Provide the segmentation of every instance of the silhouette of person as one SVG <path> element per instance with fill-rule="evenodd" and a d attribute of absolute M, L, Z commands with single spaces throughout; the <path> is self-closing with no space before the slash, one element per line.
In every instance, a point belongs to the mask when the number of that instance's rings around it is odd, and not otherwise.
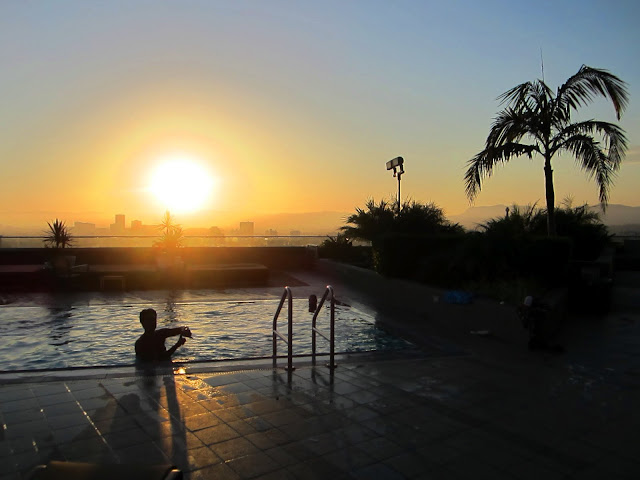
<path fill-rule="evenodd" d="M 166 328 L 156 329 L 157 323 L 157 314 L 154 309 L 148 308 L 140 311 L 140 321 L 144 329 L 144 332 L 135 343 L 135 350 L 137 358 L 144 361 L 157 361 L 168 360 L 178 347 L 182 346 L 186 341 L 184 337 L 192 337 L 190 329 L 186 326 L 173 328 Z M 168 337 L 180 335 L 180 337 L 174 346 L 167 350 L 165 346 L 165 341 Z"/>

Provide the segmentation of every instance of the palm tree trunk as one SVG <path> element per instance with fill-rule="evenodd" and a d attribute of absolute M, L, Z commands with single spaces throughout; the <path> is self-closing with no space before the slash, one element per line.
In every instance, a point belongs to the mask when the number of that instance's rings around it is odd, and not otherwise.
<path fill-rule="evenodd" d="M 553 182 L 553 171 L 551 167 L 551 158 L 546 158 L 544 167 L 545 179 L 546 200 L 547 210 L 547 222 L 548 236 L 556 236 L 555 206 L 555 196 Z"/>

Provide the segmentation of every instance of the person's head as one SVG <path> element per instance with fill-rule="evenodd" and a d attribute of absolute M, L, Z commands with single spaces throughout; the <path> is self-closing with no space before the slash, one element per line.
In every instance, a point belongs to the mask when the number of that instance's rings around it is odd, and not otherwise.
<path fill-rule="evenodd" d="M 146 333 L 147 332 L 152 332 L 156 329 L 157 321 L 157 314 L 155 310 L 151 308 L 147 308 L 140 312 L 140 321 Z"/>

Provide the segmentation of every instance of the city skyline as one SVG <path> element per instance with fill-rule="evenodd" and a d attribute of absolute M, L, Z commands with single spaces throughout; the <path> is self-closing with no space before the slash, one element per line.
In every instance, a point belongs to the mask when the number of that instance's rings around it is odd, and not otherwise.
<path fill-rule="evenodd" d="M 306 212 L 302 213 L 256 215 L 233 219 L 229 222 L 202 226 L 186 224 L 181 221 L 180 216 L 171 216 L 183 228 L 186 235 L 228 235 L 232 236 L 253 235 L 243 230 L 242 224 L 252 224 L 255 235 L 299 235 L 318 236 L 333 235 L 339 232 L 341 227 L 346 225 L 346 219 L 354 212 Z M 161 218 L 149 224 L 135 218 L 130 218 L 125 214 L 114 214 L 111 220 L 107 219 L 102 222 L 87 222 L 63 219 L 74 235 L 86 236 L 135 235 L 156 236 L 160 234 Z M 599 206 L 590 206 L 600 217 L 603 223 L 610 227 L 610 233 L 615 234 L 627 231 L 629 226 L 635 233 L 640 226 L 640 206 L 632 206 L 617 204 L 610 204 L 606 212 L 602 213 Z M 503 216 L 506 208 L 514 205 L 499 204 L 490 206 L 473 206 L 458 215 L 448 215 L 447 219 L 468 229 L 472 230 L 491 219 Z M 0 223 L 0 236 L 23 235 L 38 235 L 43 233 L 45 222 L 38 225 L 19 226 Z M 116 217 L 122 217 L 119 232 Z M 528 205 L 518 205 L 523 208 Z"/>
<path fill-rule="evenodd" d="M 131 2 L 0 3 L 0 55 L 6 68 L 0 86 L 3 106 L 0 151 L 4 169 L 0 187 L 0 224 L 38 225 L 57 217 L 70 221 L 103 222 L 120 210 L 147 224 L 157 221 L 171 202 L 190 211 L 180 212 L 181 223 L 203 227 L 247 220 L 250 215 L 315 212 L 352 212 L 370 199 L 395 198 L 397 184 L 384 164 L 398 155 L 405 158 L 402 198 L 436 203 L 451 217 L 469 208 L 462 181 L 466 162 L 482 149 L 493 117 L 501 107 L 495 98 L 514 85 L 541 77 L 554 90 L 584 64 L 608 70 L 628 83 L 631 102 L 619 125 L 627 131 L 629 149 L 611 193 L 610 203 L 640 206 L 640 111 L 636 102 L 640 86 L 638 4 L 628 1 L 604 2 L 539 2 L 534 9 L 529 2 L 398 2 L 323 2 L 322 6 L 287 2 L 190 2 L 184 5 L 139 0 Z M 543 161 L 520 159 L 499 170 L 484 186 L 474 205 L 527 204 L 544 199 Z M 554 165 L 557 200 L 571 195 L 576 203 L 597 204 L 598 187 L 579 170 L 571 157 L 558 158 Z M 616 122 L 610 105 L 602 100 L 579 111 L 581 116 Z M 199 168 L 179 179 L 187 164 L 154 177 L 160 165 L 184 158 Z M 198 192 L 192 203 L 180 202 Z"/>

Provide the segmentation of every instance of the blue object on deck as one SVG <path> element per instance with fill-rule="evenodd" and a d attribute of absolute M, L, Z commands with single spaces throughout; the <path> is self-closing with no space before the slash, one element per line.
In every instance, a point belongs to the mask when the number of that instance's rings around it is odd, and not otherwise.
<path fill-rule="evenodd" d="M 455 290 L 451 290 L 444 293 L 442 298 L 443 302 L 453 304 L 468 304 L 472 302 L 473 298 L 473 294 L 469 292 Z"/>

